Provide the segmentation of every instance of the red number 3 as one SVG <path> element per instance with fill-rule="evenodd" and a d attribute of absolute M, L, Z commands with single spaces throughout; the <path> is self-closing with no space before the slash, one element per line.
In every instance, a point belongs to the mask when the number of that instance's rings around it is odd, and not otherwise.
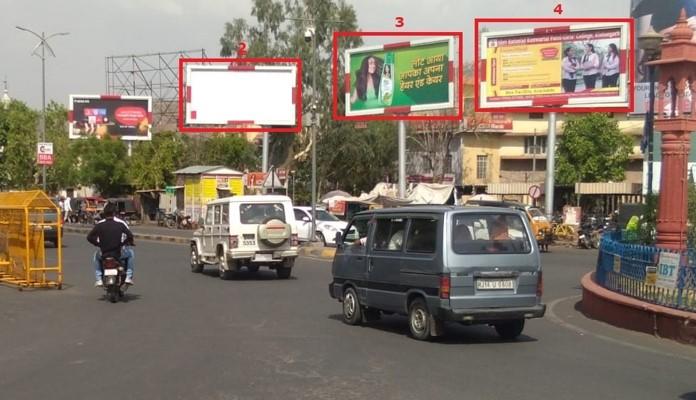
<path fill-rule="evenodd" d="M 239 45 L 237 52 L 237 53 L 239 57 L 243 57 L 245 56 L 247 52 L 246 50 L 247 46 L 246 42 L 240 42 Z"/>
<path fill-rule="evenodd" d="M 558 14 L 561 15 L 563 12 L 562 4 L 560 3 L 556 5 L 553 11 Z"/>
<path fill-rule="evenodd" d="M 402 17 L 397 17 L 395 18 L 396 24 L 395 22 L 395 27 L 400 28 L 404 26 L 404 18 Z"/>

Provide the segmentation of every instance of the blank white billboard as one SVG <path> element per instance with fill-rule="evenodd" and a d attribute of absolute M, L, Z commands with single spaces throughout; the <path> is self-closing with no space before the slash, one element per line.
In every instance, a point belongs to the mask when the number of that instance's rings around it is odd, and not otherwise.
<path fill-rule="evenodd" d="M 237 125 L 242 124 L 288 126 L 297 125 L 297 66 L 232 65 L 219 64 L 217 65 L 186 65 L 185 123 L 191 125 Z"/>

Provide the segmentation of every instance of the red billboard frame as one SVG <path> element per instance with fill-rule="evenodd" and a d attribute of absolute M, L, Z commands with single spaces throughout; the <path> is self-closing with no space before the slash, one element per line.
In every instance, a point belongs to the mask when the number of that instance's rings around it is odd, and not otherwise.
<path fill-rule="evenodd" d="M 334 120 L 341 121 L 371 121 L 378 120 L 382 121 L 415 120 L 439 120 L 460 121 L 463 117 L 463 83 L 464 78 L 463 71 L 463 32 L 419 32 L 415 31 L 407 32 L 390 32 L 378 31 L 356 32 L 333 32 L 332 60 L 332 116 Z M 410 36 L 453 36 L 458 38 L 459 64 L 459 84 L 455 91 L 455 101 L 459 100 L 458 111 L 456 115 L 448 116 L 407 115 L 398 113 L 398 110 L 390 114 L 358 116 L 347 116 L 338 114 L 338 68 L 338 43 L 339 37 L 360 37 L 363 36 L 378 36 L 383 37 L 393 36 L 397 37 Z"/>
<path fill-rule="evenodd" d="M 635 34 L 635 22 L 633 18 L 474 18 L 474 112 L 494 112 L 523 113 L 528 112 L 532 113 L 543 112 L 577 113 L 598 112 L 604 112 L 631 113 L 634 108 L 634 85 L 635 65 L 633 65 L 635 58 L 634 38 Z M 629 103 L 628 107 L 565 107 L 543 106 L 515 107 L 479 107 L 480 98 L 479 71 L 481 64 L 479 45 L 480 40 L 479 33 L 479 23 L 558 23 L 567 23 L 619 22 L 629 24 L 629 53 L 627 59 L 628 67 L 628 89 Z M 535 29 L 542 29 L 545 27 L 539 27 Z"/>
<path fill-rule="evenodd" d="M 300 58 L 187 58 L 181 57 L 178 61 L 178 112 L 177 125 L 179 132 L 186 133 L 238 132 L 267 132 L 290 133 L 300 133 L 302 129 L 302 61 Z M 185 97 L 183 81 L 184 63 L 213 63 L 236 64 L 250 66 L 254 64 L 265 64 L 294 63 L 297 65 L 296 118 L 296 126 L 285 128 L 271 128 L 267 127 L 251 128 L 229 126 L 221 127 L 186 127 L 183 122 L 184 112 L 183 102 Z"/>

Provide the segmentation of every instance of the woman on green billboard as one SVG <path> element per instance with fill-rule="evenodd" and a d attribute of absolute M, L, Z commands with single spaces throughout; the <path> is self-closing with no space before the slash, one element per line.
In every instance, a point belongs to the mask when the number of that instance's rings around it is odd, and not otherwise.
<path fill-rule="evenodd" d="M 377 100 L 380 83 L 381 72 L 383 64 L 383 60 L 374 56 L 366 56 L 362 61 L 360 68 L 356 72 L 356 84 L 351 97 L 351 103 L 354 103 L 359 100 L 364 101 Z"/>

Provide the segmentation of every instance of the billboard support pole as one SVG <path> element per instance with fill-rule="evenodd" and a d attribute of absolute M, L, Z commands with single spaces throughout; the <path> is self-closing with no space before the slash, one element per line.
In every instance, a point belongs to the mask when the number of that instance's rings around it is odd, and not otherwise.
<path fill-rule="evenodd" d="M 556 131 L 556 113 L 551 111 L 548 115 L 548 120 L 547 153 L 546 173 L 545 186 L 545 212 L 550 221 L 553 217 L 554 193 L 555 183 L 555 153 Z"/>
<path fill-rule="evenodd" d="M 265 175 L 268 171 L 268 164 L 269 142 L 269 134 L 268 132 L 264 132 L 262 138 L 262 171 Z M 267 188 L 263 188 L 263 193 L 267 192 Z"/>
<path fill-rule="evenodd" d="M 398 120 L 398 180 L 399 198 L 405 198 L 406 186 L 405 157 L 406 159 L 406 122 L 403 120 Z"/>
<path fill-rule="evenodd" d="M 131 157 L 132 155 L 132 141 L 128 140 L 130 141 L 127 141 L 127 153 L 128 157 Z"/>

